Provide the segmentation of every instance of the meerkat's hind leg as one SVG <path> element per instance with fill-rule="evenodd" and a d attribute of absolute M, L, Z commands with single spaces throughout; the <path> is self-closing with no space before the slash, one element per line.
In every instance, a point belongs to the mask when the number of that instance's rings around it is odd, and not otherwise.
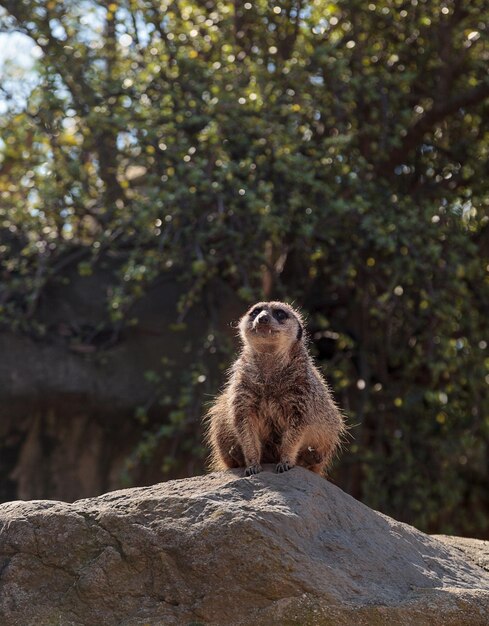
<path fill-rule="evenodd" d="M 325 468 L 325 464 L 323 463 L 313 465 L 305 466 L 306 469 L 310 471 L 319 475 L 324 475 Z"/>
<path fill-rule="evenodd" d="M 306 447 L 301 449 L 298 456 L 297 464 L 301 466 L 309 468 L 312 466 L 319 465 L 324 463 L 324 455 L 320 453 L 318 449 L 311 446 Z"/>
<path fill-rule="evenodd" d="M 227 456 L 236 464 L 232 467 L 245 467 L 245 461 L 243 452 L 241 446 L 237 442 L 233 445 L 232 445 L 227 454 Z"/>
<path fill-rule="evenodd" d="M 241 447 L 238 442 L 236 434 L 233 430 L 229 423 L 222 420 L 216 423 L 211 438 L 211 466 L 215 469 L 231 469 L 245 466 L 244 458 Z"/>
<path fill-rule="evenodd" d="M 324 475 L 326 469 L 329 463 L 327 458 L 323 457 L 315 451 L 308 451 L 307 455 L 304 456 L 298 464 L 299 465 L 312 472 L 320 475 Z"/>
<path fill-rule="evenodd" d="M 308 446 L 300 451 L 297 464 L 317 474 L 324 475 L 325 471 L 330 465 L 332 457 L 331 450 L 323 451 L 317 448 L 313 448 L 312 446 Z"/>

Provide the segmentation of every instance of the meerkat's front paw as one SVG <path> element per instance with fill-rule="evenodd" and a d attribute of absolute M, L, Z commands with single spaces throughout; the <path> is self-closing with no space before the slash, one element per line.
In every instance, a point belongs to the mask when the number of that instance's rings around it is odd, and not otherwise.
<path fill-rule="evenodd" d="M 277 464 L 276 468 L 276 472 L 279 473 L 283 473 L 293 468 L 293 465 L 287 461 L 283 462 L 281 462 Z"/>
<path fill-rule="evenodd" d="M 248 466 L 245 471 L 245 476 L 251 476 L 259 473 L 263 470 L 260 464 L 254 464 L 249 466 Z"/>

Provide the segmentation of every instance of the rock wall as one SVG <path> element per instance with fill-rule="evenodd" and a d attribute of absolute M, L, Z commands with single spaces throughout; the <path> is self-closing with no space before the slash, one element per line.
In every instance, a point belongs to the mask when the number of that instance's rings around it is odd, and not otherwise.
<path fill-rule="evenodd" d="M 64 277 L 68 283 L 47 285 L 39 303 L 35 321 L 46 330 L 42 338 L 4 330 L 0 332 L 0 495 L 0 502 L 15 499 L 52 499 L 71 500 L 95 495 L 121 487 L 124 463 L 139 441 L 145 428 L 135 418 L 137 407 L 150 405 L 155 396 L 155 386 L 146 376 L 152 370 L 163 377 L 159 385 L 163 396 L 167 384 L 169 395 L 178 389 L 182 374 L 192 360 L 192 349 L 209 330 L 210 325 L 234 333 L 228 322 L 238 317 L 241 307 L 224 285 L 217 281 L 206 302 L 196 305 L 186 317 L 184 330 L 174 331 L 178 318 L 177 303 L 185 289 L 176 275 L 156 284 L 128 313 L 128 318 L 138 320 L 138 324 L 119 331 L 106 326 L 108 318 L 106 295 L 112 284 L 112 272 L 99 267 L 92 276 L 79 276 L 74 267 Z M 152 462 L 136 471 L 132 477 L 134 484 L 142 485 L 161 480 L 161 449 Z M 164 423 L 169 409 L 159 405 L 156 399 L 150 410 L 150 417 L 159 424 Z M 173 477 L 195 474 L 202 468 L 192 459 L 192 465 L 175 469 Z M 174 375 L 174 379 L 165 379 L 163 359 L 167 359 Z M 220 298 L 226 305 L 217 307 L 213 298 Z M 205 362 L 217 369 L 210 354 Z"/>
<path fill-rule="evenodd" d="M 416 626 L 480 626 L 489 624 L 489 573 L 487 569 L 488 542 L 433 538 L 364 506 L 322 478 L 300 467 L 281 475 L 267 471 L 248 479 L 236 470 L 116 492 L 70 504 L 50 501 L 16 502 L 0 505 L 0 624 L 12 626 L 116 626 L 224 625 L 229 626 L 322 626 L 400 624 Z"/>

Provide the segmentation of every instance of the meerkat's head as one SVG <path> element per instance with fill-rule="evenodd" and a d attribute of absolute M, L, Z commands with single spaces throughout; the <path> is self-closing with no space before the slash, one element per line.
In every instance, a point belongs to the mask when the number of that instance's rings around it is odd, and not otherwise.
<path fill-rule="evenodd" d="M 260 302 L 252 306 L 240 320 L 239 327 L 241 338 L 246 345 L 260 352 L 283 351 L 289 350 L 292 346 L 303 339 L 303 322 L 300 314 L 289 305 L 281 302 Z"/>

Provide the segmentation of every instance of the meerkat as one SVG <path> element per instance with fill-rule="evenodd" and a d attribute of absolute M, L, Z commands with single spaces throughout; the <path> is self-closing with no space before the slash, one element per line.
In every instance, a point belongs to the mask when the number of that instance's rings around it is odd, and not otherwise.
<path fill-rule="evenodd" d="M 327 384 L 313 363 L 307 348 L 303 320 L 299 312 L 287 304 L 280 302 L 260 302 L 251 307 L 239 322 L 239 332 L 243 345 L 239 356 L 230 369 L 230 375 L 223 391 L 215 400 L 207 415 L 207 441 L 211 450 L 210 467 L 214 470 L 243 467 L 247 477 L 261 472 L 263 463 L 274 463 L 278 474 L 287 471 L 297 464 L 317 473 L 322 473 L 329 465 L 342 440 L 345 430 L 344 420 L 332 397 Z"/>

